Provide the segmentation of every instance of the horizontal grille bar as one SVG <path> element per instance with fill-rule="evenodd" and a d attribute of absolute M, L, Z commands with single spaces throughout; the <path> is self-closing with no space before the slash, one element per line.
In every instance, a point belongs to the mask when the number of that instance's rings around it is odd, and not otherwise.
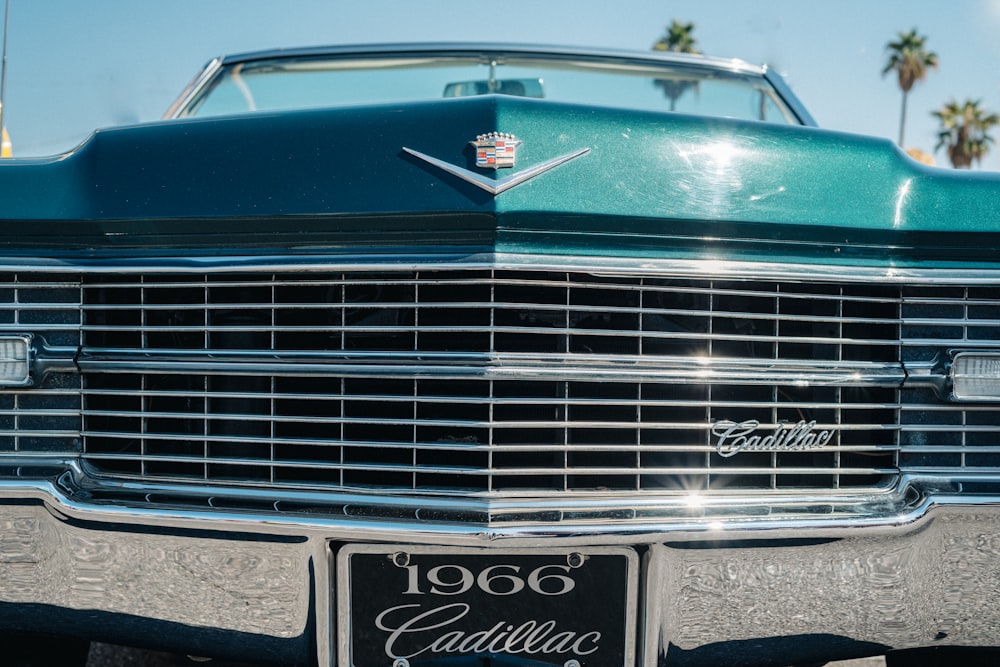
<path fill-rule="evenodd" d="M 143 456 L 136 459 L 141 462 L 152 463 L 188 464 L 245 467 L 258 467 L 263 464 L 273 465 L 284 468 L 306 468 L 315 470 L 408 473 L 424 475 L 433 474 L 453 474 L 459 472 L 471 475 L 514 475 L 533 476 L 554 474 L 571 475 L 580 473 L 582 469 L 571 467 L 506 468 L 501 469 L 481 468 L 438 467 L 423 465 L 385 464 L 319 463 L 315 461 L 283 461 L 276 465 L 273 461 L 253 459 L 225 458 L 206 462 L 204 458 L 191 457 Z M 711 468 L 683 467 L 651 467 L 643 472 L 648 475 L 709 474 L 715 472 Z M 768 475 L 774 472 L 766 468 L 744 467 L 732 467 L 726 472 L 739 475 Z M 634 475 L 634 468 L 605 468 L 602 472 L 608 475 Z M 782 470 L 782 474 L 814 474 L 814 469 L 789 467 Z M 845 469 L 841 473 L 864 475 L 872 472 L 868 467 L 855 470 Z M 91 460 L 109 459 L 113 457 L 94 455 Z M 886 469 L 878 472 L 891 475 L 896 469 Z"/>

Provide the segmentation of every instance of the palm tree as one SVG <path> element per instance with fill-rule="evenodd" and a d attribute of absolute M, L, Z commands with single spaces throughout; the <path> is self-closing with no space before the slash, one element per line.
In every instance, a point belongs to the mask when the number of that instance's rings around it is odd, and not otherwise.
<path fill-rule="evenodd" d="M 964 103 L 960 104 L 953 100 L 937 111 L 932 112 L 940 124 L 936 149 L 946 146 L 950 161 L 955 168 L 970 168 L 973 161 L 980 162 L 989 150 L 989 145 L 995 141 L 988 131 L 1000 124 L 1000 115 L 986 112 L 980 105 L 981 101 L 968 99 Z"/>
<path fill-rule="evenodd" d="M 692 34 L 695 27 L 694 22 L 682 23 L 673 18 L 663 35 L 653 44 L 652 49 L 658 51 L 668 51 L 681 53 L 696 54 L 701 53 L 696 48 L 696 41 Z M 675 111 L 677 101 L 688 89 L 697 88 L 697 81 L 688 80 L 659 79 L 654 82 L 657 87 L 661 88 L 666 96 L 670 101 L 670 110 Z"/>
<path fill-rule="evenodd" d="M 696 42 L 692 34 L 695 27 L 694 22 L 686 23 L 682 23 L 673 18 L 671 23 L 666 29 L 664 35 L 659 38 L 652 48 L 658 51 L 667 51 L 696 54 L 701 53 L 695 48 Z"/>
<path fill-rule="evenodd" d="M 929 51 L 925 48 L 926 36 L 919 36 L 915 28 L 907 33 L 899 32 L 897 41 L 890 41 L 886 47 L 889 53 L 889 58 L 885 67 L 882 72 L 883 76 L 892 71 L 896 71 L 898 75 L 898 82 L 903 94 L 902 101 L 899 137 L 899 145 L 903 146 L 908 94 L 916 82 L 925 79 L 929 68 L 936 68 L 938 64 L 938 57 L 936 53 Z"/>

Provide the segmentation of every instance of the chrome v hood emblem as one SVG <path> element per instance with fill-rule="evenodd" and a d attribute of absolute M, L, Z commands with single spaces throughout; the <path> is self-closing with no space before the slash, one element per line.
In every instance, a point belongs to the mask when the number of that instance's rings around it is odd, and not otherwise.
<path fill-rule="evenodd" d="M 585 148 L 547 161 L 503 178 L 494 180 L 482 175 L 406 147 L 402 147 L 403 151 L 440 169 L 480 188 L 495 196 L 518 185 L 536 176 L 589 152 L 591 148 Z"/>

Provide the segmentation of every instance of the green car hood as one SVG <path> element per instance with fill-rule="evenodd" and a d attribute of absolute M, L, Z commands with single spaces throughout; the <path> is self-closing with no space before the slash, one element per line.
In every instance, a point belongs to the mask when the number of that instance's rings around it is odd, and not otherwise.
<path fill-rule="evenodd" d="M 574 106 L 520 98 L 490 96 L 404 105 L 315 110 L 164 122 L 99 131 L 72 153 L 50 159 L 5 161 L 0 167 L 4 223 L 0 240 L 7 248 L 54 248 L 273 247 L 281 250 L 356 247 L 461 247 L 492 251 L 660 256 L 743 256 L 785 254 L 808 258 L 831 255 L 918 260 L 983 257 L 996 250 L 1000 228 L 1000 179 L 993 175 L 927 168 L 912 161 L 887 141 L 809 128 L 684 115 Z M 513 133 L 522 141 L 514 168 L 478 172 L 496 180 L 585 148 L 589 151 L 496 196 L 405 151 L 403 147 L 474 172 L 471 139 L 490 131 Z"/>

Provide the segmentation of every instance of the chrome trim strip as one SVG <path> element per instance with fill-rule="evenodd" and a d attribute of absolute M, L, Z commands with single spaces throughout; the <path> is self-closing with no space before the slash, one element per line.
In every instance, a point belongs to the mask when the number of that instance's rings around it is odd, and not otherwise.
<path fill-rule="evenodd" d="M 498 253 L 480 254 L 394 255 L 294 255 L 214 256 L 139 258 L 111 256 L 99 259 L 75 258 L 26 258 L 0 257 L 0 270 L 11 272 L 31 272 L 93 274 L 167 273 L 195 271 L 210 274 L 234 272 L 271 273 L 321 271 L 353 272 L 358 271 L 487 270 L 532 270 L 615 276 L 631 276 L 769 280 L 799 282 L 822 281 L 852 283 L 883 282 L 892 284 L 977 285 L 1000 284 L 1000 268 L 945 268 L 817 265 L 769 262 L 619 258 L 582 255 L 562 256 Z"/>
<path fill-rule="evenodd" d="M 818 127 L 818 124 L 806 107 L 797 97 L 782 76 L 769 67 L 765 65 L 762 69 L 762 73 L 764 77 L 778 93 L 784 103 L 797 117 L 797 118 L 803 125 L 811 127 Z"/>
<path fill-rule="evenodd" d="M 164 350 L 106 350 L 85 348 L 77 363 L 82 372 L 108 372 L 229 375 L 314 375 L 411 378 L 416 377 L 506 379 L 610 379 L 650 379 L 679 382 L 694 380 L 716 383 L 748 384 L 798 383 L 828 386 L 901 386 L 907 377 L 898 363 L 822 362 L 809 365 L 779 360 L 743 360 L 571 354 L 534 355 L 509 353 L 477 354 L 457 354 L 439 353 L 354 354 L 347 352 L 297 354 L 293 352 L 247 352 Z"/>
<path fill-rule="evenodd" d="M 905 386 L 921 386 L 931 388 L 939 395 L 944 395 L 949 381 L 949 372 L 937 362 L 902 362 L 907 376 L 905 382 Z M 950 410 L 954 407 L 950 405 L 940 407 Z M 904 340 L 901 342 L 905 346 L 908 341 Z M 924 409 L 930 409 L 926 406 L 920 406 Z"/>
<path fill-rule="evenodd" d="M 178 118 L 182 110 L 186 109 L 191 102 L 198 97 L 209 82 L 222 67 L 224 58 L 216 57 L 209 61 L 195 77 L 182 91 L 162 116 L 163 120 Z"/>
<path fill-rule="evenodd" d="M 555 45 L 477 42 L 419 42 L 381 44 L 335 45 L 273 49 L 228 55 L 223 59 L 226 65 L 257 60 L 288 57 L 293 58 L 328 55 L 340 57 L 383 55 L 388 56 L 408 55 L 419 56 L 461 56 L 468 55 L 497 56 L 537 56 L 563 60 L 599 61 L 604 60 L 616 61 L 625 60 L 635 64 L 680 64 L 706 70 L 719 69 L 727 71 L 761 75 L 763 68 L 740 59 L 665 51 L 640 51 L 589 47 L 585 49 Z"/>
<path fill-rule="evenodd" d="M 87 498 L 99 499 L 108 493 L 119 499 L 129 496 L 148 507 L 184 503 L 223 508 L 234 502 L 244 507 L 257 503 L 279 513 L 291 511 L 294 506 L 310 506 L 326 508 L 325 516 L 363 517 L 371 514 L 373 508 L 410 509 L 414 520 L 423 520 L 419 512 L 488 513 L 492 517 L 514 516 L 529 521 L 531 513 L 539 513 L 552 522 L 552 511 L 562 515 L 558 521 L 572 521 L 572 514 L 585 514 L 592 519 L 601 514 L 623 521 L 651 520 L 655 516 L 674 515 L 688 519 L 699 514 L 692 509 L 701 508 L 721 517 L 720 510 L 730 510 L 735 515 L 746 516 L 745 508 L 759 508 L 766 504 L 768 516 L 791 513 L 802 514 L 806 505 L 824 509 L 806 514 L 822 514 L 834 506 L 842 508 L 857 504 L 879 508 L 897 503 L 901 493 L 897 487 L 882 486 L 864 490 L 830 488 L 794 494 L 787 490 L 761 495 L 748 495 L 745 490 L 712 492 L 705 494 L 664 491 L 590 491 L 568 495 L 562 491 L 509 491 L 500 493 L 442 489 L 432 492 L 341 488 L 332 493 L 327 489 L 284 488 L 276 489 L 268 483 L 245 483 L 238 486 L 210 486 L 135 477 L 113 477 L 90 476 L 86 463 L 81 467 L 77 460 L 47 455 L 48 461 L 37 461 L 21 456 L 0 463 L 7 466 L 60 466 L 76 472 L 66 473 L 66 489 L 81 489 Z M 970 472 L 961 478 L 981 481 L 990 477 L 1000 483 L 1000 475 L 987 476 Z M 942 480 L 925 476 L 924 481 L 938 489 Z M 359 508 L 367 508 L 368 515 L 359 512 Z"/>
<path fill-rule="evenodd" d="M 32 375 L 42 379 L 47 373 L 75 373 L 79 370 L 74 360 L 80 351 L 77 347 L 37 345 L 33 347 L 32 368 Z M 32 324 L 24 328 L 38 330 Z"/>
<path fill-rule="evenodd" d="M 630 544 L 662 541 L 665 534 L 678 541 L 712 538 L 737 539 L 741 536 L 800 537 L 804 529 L 834 536 L 844 529 L 852 533 L 863 527 L 892 528 L 921 521 L 933 505 L 1000 503 L 1000 496 L 977 497 L 977 501 L 945 491 L 940 495 L 924 494 L 904 478 L 898 486 L 884 492 L 841 496 L 824 494 L 809 498 L 792 496 L 674 496 L 667 505 L 664 496 L 632 497 L 634 512 L 623 511 L 620 497 L 595 498 L 592 502 L 555 496 L 550 499 L 498 502 L 483 501 L 480 505 L 492 517 L 508 511 L 513 518 L 501 522 L 420 520 L 418 516 L 400 519 L 401 497 L 387 504 L 389 515 L 340 513 L 261 512 L 213 507 L 206 503 L 197 508 L 171 502 L 167 495 L 162 503 L 150 504 L 147 492 L 131 502 L 119 495 L 113 503 L 73 498 L 77 491 L 90 489 L 81 498 L 90 498 L 95 485 L 77 486 L 77 475 L 66 475 L 58 482 L 34 479 L 0 480 L 0 499 L 36 498 L 50 504 L 60 513 L 77 519 L 137 525 L 283 535 L 336 532 L 346 540 L 399 539 L 414 543 L 469 544 L 469 538 L 517 544 L 543 535 L 566 544 Z M 438 500 L 436 511 L 471 511 L 477 504 L 462 496 Z M 220 495 L 214 487 L 204 487 L 202 498 Z M 425 503 L 417 496 L 401 498 L 419 507 Z M 602 510 L 614 511 L 616 520 L 610 522 Z M 372 503 L 366 498 L 358 508 Z M 995 474 L 987 479 L 1000 483 Z M 553 512 L 561 516 L 553 521 Z"/>
<path fill-rule="evenodd" d="M 863 494 L 829 488 L 814 496 L 778 494 L 748 496 L 734 492 L 706 496 L 625 492 L 594 492 L 588 496 L 570 497 L 559 491 L 528 497 L 511 493 L 496 497 L 488 497 L 480 492 L 469 493 L 453 491 L 448 494 L 366 495 L 360 490 L 344 490 L 333 496 L 320 490 L 298 489 L 277 489 L 251 486 L 196 489 L 166 482 L 147 484 L 127 479 L 105 480 L 96 478 L 91 485 L 97 492 L 105 488 L 105 484 L 129 487 L 142 494 L 147 507 L 163 506 L 184 498 L 213 506 L 226 507 L 225 500 L 245 503 L 259 499 L 270 499 L 270 509 L 279 512 L 294 513 L 296 508 L 310 505 L 323 508 L 342 507 L 341 511 L 328 511 L 325 516 L 378 517 L 385 509 L 399 519 L 408 508 L 414 521 L 424 521 L 427 515 L 478 513 L 492 521 L 506 524 L 512 521 L 558 523 L 591 523 L 602 518 L 619 522 L 641 523 L 669 517 L 686 520 L 709 515 L 719 518 L 745 518 L 756 515 L 772 518 L 780 516 L 823 516 L 850 512 L 851 505 L 881 507 L 880 501 L 892 504 L 895 493 L 884 489 L 869 489 Z M 466 521 L 478 523 L 474 517 Z"/>
<path fill-rule="evenodd" d="M 846 529 L 852 531 L 859 527 L 896 527 L 921 520 L 931 507 L 943 505 L 1000 505 L 1000 494 L 959 495 L 963 483 L 1000 485 L 1000 474 L 965 472 L 943 479 L 921 472 L 899 476 L 895 485 L 860 493 L 832 489 L 798 494 L 783 492 L 764 496 L 742 492 L 680 495 L 651 492 L 598 492 L 570 496 L 555 492 L 543 495 L 491 497 L 454 492 L 451 496 L 350 491 L 325 492 L 317 490 L 201 486 L 90 477 L 75 458 L 31 456 L 0 462 L 0 466 L 39 469 L 49 465 L 65 471 L 57 481 L 29 477 L 0 480 L 0 498 L 38 498 L 54 505 L 63 514 L 82 519 L 182 528 L 210 527 L 220 531 L 288 534 L 335 529 L 345 531 L 345 539 L 370 540 L 373 534 L 408 536 L 407 541 L 418 543 L 462 544 L 460 536 L 483 537 L 483 521 L 434 523 L 420 517 L 421 510 L 437 517 L 471 512 L 502 520 L 488 522 L 490 539 L 516 540 L 534 535 L 568 538 L 570 543 L 627 544 L 661 540 L 667 532 L 676 540 L 706 539 L 708 533 L 737 540 L 743 530 L 775 537 L 801 537 L 800 530 Z M 292 507 L 343 507 L 341 512 L 297 512 Z M 270 508 L 266 512 L 229 509 L 235 505 L 248 508 L 253 500 Z M 388 514 L 351 512 L 351 508 L 388 509 Z M 102 502 L 103 493 L 113 493 L 115 503 Z M 400 518 L 407 507 L 413 512 L 410 519 Z M 231 502 L 212 503 L 212 498 Z"/>

